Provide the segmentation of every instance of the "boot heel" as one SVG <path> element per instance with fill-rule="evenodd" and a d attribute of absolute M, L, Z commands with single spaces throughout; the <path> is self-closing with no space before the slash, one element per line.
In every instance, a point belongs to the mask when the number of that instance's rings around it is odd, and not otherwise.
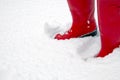
<path fill-rule="evenodd" d="M 91 36 L 93 37 L 97 35 L 97 30 L 94 31 L 90 33 L 88 33 L 86 34 L 81 36 L 81 38 Z"/>

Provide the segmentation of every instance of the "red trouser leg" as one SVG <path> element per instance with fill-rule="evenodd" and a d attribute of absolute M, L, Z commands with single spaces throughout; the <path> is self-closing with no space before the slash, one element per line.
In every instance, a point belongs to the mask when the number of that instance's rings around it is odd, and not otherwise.
<path fill-rule="evenodd" d="M 96 56 L 99 57 L 103 57 L 107 55 L 112 52 L 114 48 L 118 47 L 120 44 L 120 0 L 98 0 L 98 17 L 99 25 L 101 40 L 101 49 L 98 55 Z"/>
<path fill-rule="evenodd" d="M 68 39 L 72 38 L 81 37 L 85 35 L 92 34 L 90 35 L 94 35 L 96 33 L 94 32 L 96 29 L 96 25 L 94 17 L 94 0 L 67 0 L 69 7 L 72 17 L 72 21 L 73 20 L 71 28 L 66 32 L 62 35 L 63 34 L 57 34 L 55 37 L 55 39 L 61 40 Z"/>

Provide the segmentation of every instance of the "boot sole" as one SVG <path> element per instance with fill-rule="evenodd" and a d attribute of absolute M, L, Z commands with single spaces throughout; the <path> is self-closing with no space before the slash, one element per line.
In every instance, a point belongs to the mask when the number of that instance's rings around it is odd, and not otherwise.
<path fill-rule="evenodd" d="M 92 36 L 93 37 L 97 35 L 97 29 L 95 30 L 94 31 L 81 36 L 81 38 L 86 37 Z"/>

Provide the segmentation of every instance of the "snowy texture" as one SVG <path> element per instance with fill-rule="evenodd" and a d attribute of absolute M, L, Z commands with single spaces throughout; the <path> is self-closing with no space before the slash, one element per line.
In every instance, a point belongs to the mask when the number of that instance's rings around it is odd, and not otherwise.
<path fill-rule="evenodd" d="M 112 54 L 109 55 L 104 58 L 93 58 L 92 56 L 96 55 L 99 51 L 100 47 L 100 39 L 99 35 L 95 37 L 79 38 L 62 41 L 54 40 L 53 37 L 55 33 L 59 32 L 63 32 L 69 28 L 71 24 L 71 18 L 68 7 L 67 6 L 66 0 L 0 0 L 0 80 L 119 80 L 120 78 L 120 48 L 115 49 Z"/>

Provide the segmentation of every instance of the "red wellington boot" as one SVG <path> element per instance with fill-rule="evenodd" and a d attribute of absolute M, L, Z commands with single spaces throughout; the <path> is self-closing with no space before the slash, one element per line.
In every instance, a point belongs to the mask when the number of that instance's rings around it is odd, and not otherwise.
<path fill-rule="evenodd" d="M 96 35 L 96 25 L 94 17 L 94 0 L 67 0 L 71 13 L 73 22 L 72 21 L 72 25 L 70 29 L 62 35 L 63 34 L 57 34 L 55 37 L 55 39 L 61 40 L 73 38 L 80 37 L 89 36 L 89 35 L 93 36 Z"/>
<path fill-rule="evenodd" d="M 98 0 L 98 17 L 99 25 L 101 40 L 101 49 L 98 55 L 96 56 L 99 57 L 103 57 L 107 55 L 112 52 L 114 48 L 118 47 L 120 44 L 120 0 Z"/>

